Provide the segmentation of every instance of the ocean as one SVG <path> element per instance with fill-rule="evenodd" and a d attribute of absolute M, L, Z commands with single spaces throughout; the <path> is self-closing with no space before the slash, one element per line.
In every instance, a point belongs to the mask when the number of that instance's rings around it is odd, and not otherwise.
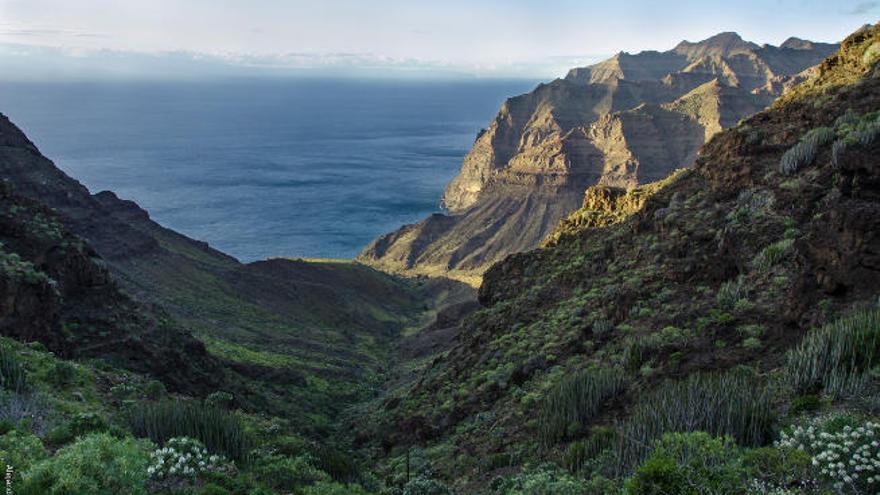
<path fill-rule="evenodd" d="M 457 172 L 478 131 L 489 123 L 505 98 L 532 90 L 536 81 L 504 80 L 439 82 L 298 79 L 292 80 L 244 80 L 212 82 L 0 83 L 0 111 L 16 123 L 57 166 L 93 191 L 109 190 L 144 207 L 155 221 L 248 262 L 274 256 L 334 258 L 351 258 L 377 236 L 438 211 L 443 188 Z"/>

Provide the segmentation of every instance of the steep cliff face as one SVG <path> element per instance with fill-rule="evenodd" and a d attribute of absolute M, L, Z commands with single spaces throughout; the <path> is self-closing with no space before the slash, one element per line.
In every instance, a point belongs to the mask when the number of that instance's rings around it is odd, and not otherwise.
<path fill-rule="evenodd" d="M 460 173 L 448 186 L 442 200 L 452 217 L 445 219 L 435 217 L 380 238 L 363 252 L 359 260 L 388 270 L 427 274 L 444 273 L 473 280 L 504 255 L 537 246 L 555 223 L 577 207 L 584 190 L 595 183 L 625 188 L 659 179 L 674 169 L 691 165 L 700 146 L 713 135 L 765 107 L 790 85 L 790 80 L 828 56 L 837 46 L 793 39 L 778 47 L 748 43 L 734 33 L 723 33 L 698 43 L 683 42 L 668 52 L 621 53 L 597 65 L 573 70 L 563 79 L 540 85 L 533 92 L 507 100 L 487 129 L 481 132 L 463 162 Z M 522 213 L 537 213 L 531 220 Z"/>
<path fill-rule="evenodd" d="M 749 390 L 786 372 L 785 353 L 810 330 L 865 307 L 876 307 L 880 278 L 880 26 L 855 33 L 804 82 L 766 110 L 714 136 L 699 152 L 694 168 L 678 171 L 661 181 L 627 189 L 598 184 L 588 189 L 579 209 L 562 221 L 541 249 L 510 256 L 487 271 L 478 296 L 483 308 L 460 322 L 453 347 L 424 364 L 406 386 L 390 393 L 374 413 L 368 432 L 383 436 L 382 445 L 391 457 L 404 445 L 417 445 L 434 454 L 430 465 L 457 479 L 470 474 L 466 493 L 523 465 L 553 461 L 577 471 L 583 458 L 602 464 L 601 450 L 612 456 L 634 439 L 625 436 L 627 424 L 639 424 L 649 431 L 658 415 L 639 423 L 631 423 L 634 411 L 653 410 L 651 391 L 670 383 L 682 383 L 696 374 L 752 369 Z M 597 402 L 600 412 L 561 421 L 560 429 L 547 438 L 547 418 L 555 417 L 553 394 L 570 392 L 573 397 L 590 395 L 586 388 L 564 389 L 580 371 L 611 370 L 623 385 Z M 774 391 L 773 402 L 792 401 L 794 393 L 784 388 Z M 609 432 L 614 441 L 598 448 L 594 435 Z M 812 149 L 792 163 L 790 149 Z M 710 427 L 687 424 L 678 432 Z"/>
<path fill-rule="evenodd" d="M 58 355 L 69 358 L 100 358 L 114 365 L 158 377 L 175 390 L 195 394 L 206 394 L 216 389 L 225 380 L 220 361 L 210 356 L 202 343 L 170 320 L 163 311 L 136 302 L 121 291 L 92 247 L 67 229 L 55 211 L 36 201 L 18 194 L 7 179 L 0 183 L 0 316 L 0 334 L 26 342 L 39 342 Z"/>

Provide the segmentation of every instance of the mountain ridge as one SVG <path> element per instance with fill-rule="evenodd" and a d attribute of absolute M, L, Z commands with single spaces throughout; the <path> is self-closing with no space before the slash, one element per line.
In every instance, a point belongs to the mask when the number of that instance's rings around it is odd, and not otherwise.
<path fill-rule="evenodd" d="M 633 55 L 622 53 L 588 67 L 573 69 L 565 78 L 541 84 L 530 93 L 508 99 L 488 128 L 481 131 L 463 162 L 460 173 L 448 185 L 441 201 L 450 214 L 445 219 L 435 216 L 381 237 L 359 254 L 358 261 L 387 271 L 415 275 L 447 275 L 477 284 L 484 270 L 508 254 L 536 248 L 556 223 L 577 207 L 586 188 L 597 183 L 617 187 L 634 187 L 640 183 L 658 180 L 673 170 L 692 164 L 701 145 L 714 134 L 767 106 L 797 78 L 832 52 L 836 46 L 791 39 L 785 47 L 762 46 L 742 40 L 736 33 L 723 33 L 698 43 L 683 42 L 668 52 L 648 51 Z"/>
<path fill-rule="evenodd" d="M 586 493 L 656 493 L 632 489 L 638 477 L 664 480 L 649 461 L 633 472 L 665 433 L 706 431 L 715 436 L 733 435 L 741 448 L 771 449 L 771 433 L 751 409 L 765 408 L 780 428 L 806 416 L 808 420 L 840 410 L 877 412 L 860 399 L 875 394 L 880 382 L 865 379 L 865 392 L 835 395 L 821 385 L 791 389 L 791 376 L 806 348 L 798 346 L 804 336 L 833 331 L 829 339 L 846 339 L 836 320 L 875 314 L 880 281 L 880 162 L 877 153 L 880 142 L 880 25 L 847 37 L 838 52 L 822 62 L 813 76 L 765 110 L 717 134 L 702 147 L 693 168 L 680 170 L 657 182 L 628 188 L 597 184 L 587 189 L 577 210 L 557 226 L 542 248 L 509 256 L 486 272 L 479 293 L 480 309 L 460 319 L 453 346 L 423 361 L 404 384 L 373 404 L 359 436 L 380 443 L 391 467 L 409 447 L 429 453 L 430 465 L 468 492 L 477 493 L 531 480 L 539 486 L 578 486 Z M 700 419 L 712 398 L 736 397 L 725 414 L 748 418 L 764 438 L 748 440 L 712 419 Z M 789 150 L 818 143 L 807 157 L 788 167 Z M 674 460 L 665 466 L 690 475 L 694 466 Z M 600 381 L 606 372 L 621 379 L 605 388 Z M 816 397 L 816 409 L 798 409 L 795 405 Z M 680 479 L 666 482 L 666 494 L 682 487 Z M 877 335 L 876 320 L 868 316 L 865 331 Z M 865 353 L 871 354 L 877 341 L 864 342 Z M 762 397 L 758 403 L 744 406 L 746 397 Z M 608 481 L 631 475 L 625 485 Z M 742 397 L 731 381 L 742 380 Z M 559 469 L 535 467 L 552 461 Z M 746 493 L 745 486 L 721 493 Z"/>

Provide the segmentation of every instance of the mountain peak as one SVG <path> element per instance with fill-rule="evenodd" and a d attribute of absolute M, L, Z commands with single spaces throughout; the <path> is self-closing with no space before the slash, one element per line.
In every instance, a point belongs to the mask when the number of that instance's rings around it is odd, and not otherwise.
<path fill-rule="evenodd" d="M 676 46 L 673 51 L 686 56 L 690 59 L 693 59 L 708 55 L 727 56 L 733 55 L 739 53 L 747 52 L 760 48 L 756 44 L 743 40 L 741 36 L 735 32 L 722 32 L 704 40 L 696 42 L 683 41 Z"/>
<path fill-rule="evenodd" d="M 795 37 L 790 37 L 783 42 L 780 46 L 780 48 L 787 49 L 812 49 L 814 45 L 813 42 L 799 38 Z"/>

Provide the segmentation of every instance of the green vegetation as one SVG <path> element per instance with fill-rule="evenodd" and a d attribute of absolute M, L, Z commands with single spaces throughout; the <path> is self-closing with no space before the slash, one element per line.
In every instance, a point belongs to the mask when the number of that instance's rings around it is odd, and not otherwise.
<path fill-rule="evenodd" d="M 107 434 L 100 433 L 83 437 L 73 444 L 61 449 L 52 457 L 35 464 L 25 471 L 23 485 L 18 493 L 27 494 L 65 495 L 75 493 L 86 493 L 98 495 L 141 495 L 147 493 L 146 486 L 148 458 L 143 444 L 132 439 L 120 440 Z"/>
<path fill-rule="evenodd" d="M 130 411 L 129 425 L 136 435 L 146 437 L 161 445 L 174 437 L 191 437 L 204 443 L 211 452 L 223 455 L 235 460 L 244 459 L 249 449 L 249 441 L 240 420 L 235 413 L 214 406 L 193 402 L 168 401 L 164 402 L 145 404 Z"/>
<path fill-rule="evenodd" d="M 742 445 L 753 446 L 761 445 L 769 440 L 775 418 L 775 413 L 772 401 L 773 394 L 771 390 L 756 383 L 756 377 L 740 372 L 721 375 L 695 374 L 682 381 L 669 381 L 662 384 L 656 391 L 646 394 L 635 407 L 626 423 L 622 426 L 617 455 L 619 472 L 624 472 L 641 461 L 648 454 L 651 443 L 666 433 L 676 432 L 705 431 L 714 436 L 730 436 Z"/>
<path fill-rule="evenodd" d="M 810 332 L 799 345 L 787 354 L 786 370 L 792 386 L 799 393 L 809 393 L 824 391 L 836 397 L 857 392 L 866 385 L 870 373 L 880 362 L 880 308 L 870 308 L 857 311 L 852 315 Z"/>
<path fill-rule="evenodd" d="M 590 369 L 578 373 L 564 380 L 550 391 L 542 404 L 539 416 L 539 427 L 541 440 L 547 445 L 552 445 L 566 438 L 572 437 L 585 428 L 600 410 L 604 402 L 621 393 L 625 385 L 622 369 Z"/>
<path fill-rule="evenodd" d="M 767 272 L 774 266 L 791 254 L 793 250 L 793 239 L 784 239 L 769 245 L 761 251 L 757 255 L 752 262 L 753 266 L 758 270 L 763 272 Z"/>
<path fill-rule="evenodd" d="M 4 345 L 0 344 L 0 387 L 8 391 L 18 394 L 22 394 L 28 390 L 28 383 L 25 369 L 21 364 L 12 349 Z"/>
<path fill-rule="evenodd" d="M 780 162 L 779 169 L 782 174 L 788 175 L 792 175 L 801 169 L 812 164 L 815 159 L 820 147 L 824 146 L 830 143 L 834 140 L 835 134 L 833 130 L 827 127 L 823 127 L 812 130 L 802 137 L 800 141 L 786 152 L 782 157 Z"/>

